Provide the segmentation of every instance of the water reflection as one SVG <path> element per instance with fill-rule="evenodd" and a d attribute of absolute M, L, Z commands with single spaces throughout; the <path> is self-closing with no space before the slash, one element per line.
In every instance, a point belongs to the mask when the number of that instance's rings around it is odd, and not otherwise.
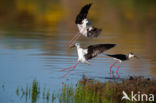
<path fill-rule="evenodd" d="M 54 102 L 56 98 L 56 94 L 53 93 L 55 92 L 51 92 L 50 88 L 44 88 L 46 87 L 42 88 L 40 87 L 40 83 L 36 80 L 32 80 L 34 81 L 30 84 L 32 84 L 31 86 L 29 85 L 28 87 L 28 84 L 25 88 L 23 87 L 19 87 L 16 89 L 16 93 L 17 97 L 19 97 L 20 100 L 24 100 L 25 102 L 26 103 L 31 101 L 31 103 L 40 103 L 38 102 L 46 103 L 50 103 L 48 102 L 54 103 Z"/>

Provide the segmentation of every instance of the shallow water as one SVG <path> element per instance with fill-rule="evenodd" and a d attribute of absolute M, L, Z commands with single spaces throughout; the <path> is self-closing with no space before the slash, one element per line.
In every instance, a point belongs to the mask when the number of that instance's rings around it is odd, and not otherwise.
<path fill-rule="evenodd" d="M 33 80 L 36 79 L 40 84 L 41 88 L 50 88 L 50 90 L 55 92 L 59 92 L 62 86 L 62 82 L 73 84 L 75 85 L 82 77 L 83 74 L 90 78 L 96 79 L 102 81 L 106 81 L 109 76 L 109 68 L 111 64 L 113 64 L 114 60 L 108 57 L 103 54 L 94 59 L 89 61 L 92 64 L 90 65 L 80 63 L 75 70 L 70 73 L 64 78 L 60 77 L 66 73 L 59 70 L 71 66 L 75 63 L 77 59 L 77 55 L 76 48 L 67 48 L 67 44 L 70 39 L 74 36 L 77 31 L 76 25 L 73 24 L 69 19 L 70 16 L 76 14 L 67 14 L 65 18 L 59 20 L 56 24 L 51 26 L 38 24 L 32 24 L 29 20 L 25 22 L 22 21 L 16 22 L 11 19 L 7 24 L 1 21 L 0 32 L 0 103 L 25 103 L 25 99 L 20 99 L 16 94 L 16 89 L 22 87 L 31 86 Z M 105 53 L 116 54 L 120 53 L 127 54 L 130 52 L 132 52 L 140 58 L 138 59 L 133 59 L 129 61 L 123 62 L 119 70 L 119 74 L 120 78 L 126 78 L 130 76 L 144 76 L 154 78 L 156 78 L 156 56 L 155 51 L 156 53 L 155 43 L 156 45 L 155 36 L 155 28 L 149 28 L 156 24 L 147 23 L 147 29 L 144 29 L 144 26 L 139 28 L 128 28 L 134 26 L 130 24 L 125 25 L 125 20 L 121 20 L 120 28 L 115 28 L 119 26 L 114 24 L 111 20 L 115 19 L 107 17 L 104 19 L 100 18 L 96 21 L 94 17 L 92 18 L 93 22 L 105 29 L 102 32 L 98 38 L 92 39 L 88 39 L 82 36 L 77 42 L 81 43 L 82 47 L 86 47 L 92 44 L 105 43 L 114 43 L 118 45 Z M 112 69 L 115 73 L 118 64 Z M 115 24 L 120 24 L 118 21 L 121 19 L 117 18 Z M 110 25 L 107 25 L 107 20 L 110 20 Z M 62 4 L 67 8 L 69 9 L 67 4 Z M 98 14 L 102 13 L 104 11 L 99 11 Z M 96 5 L 93 9 L 98 9 Z M 101 10 L 106 7 L 101 6 Z M 94 16 L 94 12 L 89 15 Z M 117 73 L 113 75 L 117 78 Z M 149 18 L 144 20 L 148 22 Z M 104 23 L 99 22 L 101 19 Z M 110 12 L 113 12 L 112 8 Z M 73 9 L 71 12 L 75 12 Z M 108 28 L 112 26 L 112 29 Z M 121 27 L 122 29 L 118 31 Z M 79 6 L 76 7 L 79 9 Z M 30 102 L 31 100 L 26 101 Z M 102 16 L 103 17 L 107 15 Z"/>
<path fill-rule="evenodd" d="M 62 82 L 75 84 L 83 76 L 81 75 L 86 75 L 87 77 L 103 81 L 107 80 L 109 76 L 109 66 L 115 61 L 111 58 L 107 57 L 103 54 L 94 59 L 89 61 L 91 65 L 82 64 L 80 63 L 77 68 L 64 78 L 60 78 L 65 72 L 61 72 L 61 69 L 68 67 L 72 65 L 76 62 L 77 58 L 76 48 L 70 49 L 66 47 L 68 40 L 63 40 L 62 38 L 56 39 L 50 38 L 52 37 L 42 39 L 42 37 L 33 39 L 29 38 L 4 37 L 5 36 L 0 39 L 0 55 L 1 59 L 0 60 L 1 65 L 0 74 L 0 84 L 4 86 L 4 90 L 0 87 L 1 95 L 0 100 L 6 103 L 8 102 L 17 103 L 22 101 L 15 94 L 16 88 L 28 85 L 30 85 L 34 79 L 38 80 L 42 88 L 47 87 L 45 88 L 50 88 L 53 92 L 59 91 L 62 86 Z M 152 66 L 154 67 L 155 62 L 150 61 L 149 55 L 144 52 L 143 44 L 137 45 L 132 45 L 127 48 L 127 43 L 123 44 L 118 42 L 116 47 L 112 48 L 113 49 L 106 52 L 109 53 L 114 53 L 118 52 L 119 53 L 124 51 L 118 49 L 121 47 L 127 49 L 130 51 L 135 47 L 135 54 L 140 58 L 124 62 L 121 64 L 121 68 L 119 70 L 119 74 L 120 78 L 124 78 L 135 75 L 151 77 L 155 77 L 155 71 L 152 71 Z M 101 36 L 96 40 L 102 41 L 104 38 L 104 43 L 108 43 L 105 41 L 112 41 L 112 43 L 116 43 L 117 36 L 115 37 L 111 36 L 104 37 L 106 36 Z M 92 40 L 86 40 L 82 37 L 85 40 L 80 40 L 81 44 L 85 46 L 96 43 L 96 42 L 88 43 Z M 115 71 L 118 65 L 117 65 L 111 70 Z M 115 74 L 116 78 L 118 76 Z M 102 42 L 97 42 L 97 43 L 101 43 Z M 60 36 L 62 35 L 64 34 L 60 34 Z"/>

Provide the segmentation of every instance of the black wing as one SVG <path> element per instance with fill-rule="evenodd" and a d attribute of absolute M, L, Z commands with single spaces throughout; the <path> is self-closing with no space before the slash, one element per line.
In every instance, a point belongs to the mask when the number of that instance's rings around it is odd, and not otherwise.
<path fill-rule="evenodd" d="M 119 59 L 123 61 L 128 59 L 128 57 L 126 55 L 122 54 L 113 54 L 115 55 L 106 54 L 106 55 L 114 58 Z"/>
<path fill-rule="evenodd" d="M 82 21 L 87 17 L 88 11 L 92 4 L 88 4 L 83 7 L 82 8 L 79 14 L 77 15 L 75 23 L 78 24 L 82 24 Z"/>
<path fill-rule="evenodd" d="M 97 45 L 92 45 L 88 46 L 88 52 L 85 56 L 85 57 L 87 60 L 95 57 L 99 54 L 100 54 L 109 49 L 115 46 L 117 44 L 95 44 Z"/>
<path fill-rule="evenodd" d="M 87 35 L 87 37 L 98 37 L 98 36 L 102 30 L 103 29 L 99 29 L 95 27 L 94 27 L 90 30 L 88 30 Z"/>

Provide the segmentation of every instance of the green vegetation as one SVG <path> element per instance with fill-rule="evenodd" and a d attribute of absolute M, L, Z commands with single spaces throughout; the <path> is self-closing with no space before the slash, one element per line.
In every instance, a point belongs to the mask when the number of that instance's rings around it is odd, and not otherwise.
<path fill-rule="evenodd" d="M 31 103 L 37 103 L 41 96 L 44 102 L 46 100 L 47 103 L 48 103 L 50 99 L 50 94 L 51 96 L 50 91 L 50 89 L 46 90 L 46 88 L 43 88 L 43 91 L 41 91 L 39 82 L 37 80 L 33 80 L 32 85 L 30 86 L 26 86 L 25 90 L 23 87 L 19 88 L 19 86 L 16 90 L 16 95 L 19 97 L 21 98 L 19 99 L 23 98 L 21 99 L 25 98 L 26 103 L 28 99 L 31 100 Z M 55 97 L 54 93 L 52 93 L 51 99 L 52 103 L 54 103 Z"/>
<path fill-rule="evenodd" d="M 152 94 L 156 95 L 156 80 L 147 79 L 142 77 L 131 77 L 128 79 L 120 81 L 117 81 L 114 79 L 107 82 L 102 83 L 102 82 L 86 78 L 84 75 L 83 77 L 78 83 L 76 86 L 76 87 L 72 85 L 64 85 L 64 86 L 58 94 L 54 93 L 55 92 L 50 92 L 50 89 L 43 88 L 42 93 L 39 84 L 36 80 L 33 81 L 32 86 L 33 87 L 29 88 L 28 85 L 25 90 L 22 88 L 21 89 L 21 97 L 25 96 L 27 102 L 27 100 L 28 96 L 32 103 L 36 103 L 40 96 L 41 97 L 42 95 L 43 99 L 44 100 L 45 100 L 49 103 L 51 99 L 51 103 L 55 103 L 56 99 L 59 103 L 120 103 L 130 103 L 130 101 L 129 100 L 125 100 L 121 101 L 122 96 L 123 96 L 122 92 L 125 91 L 129 96 L 129 98 L 132 90 L 134 93 L 138 93 Z M 17 88 L 16 93 L 18 97 L 19 95 L 19 88 Z M 141 103 L 147 103 L 149 102 L 145 102 L 141 101 Z M 29 89 L 31 93 L 28 93 L 28 91 Z M 30 99 L 30 94 L 31 94 L 31 98 Z M 131 103 L 133 103 L 132 100 Z M 153 103 L 151 102 L 150 102 L 148 103 Z"/>
<path fill-rule="evenodd" d="M 40 90 L 39 83 L 35 80 L 34 79 L 32 86 L 32 103 L 36 103 L 38 96 L 40 92 Z M 27 89 L 26 88 L 26 90 L 27 90 Z"/>
<path fill-rule="evenodd" d="M 16 91 L 16 95 L 19 96 L 19 88 L 17 88 Z"/>
<path fill-rule="evenodd" d="M 63 88 L 60 97 L 59 95 L 59 99 L 60 103 L 130 103 L 130 101 L 129 100 L 125 100 L 121 101 L 123 94 L 122 95 L 123 89 L 127 94 L 131 94 L 131 91 L 135 92 L 133 93 L 138 93 L 138 90 L 140 93 L 151 94 L 155 94 L 156 96 L 156 80 L 145 79 L 142 77 L 131 77 L 128 79 L 121 81 L 121 82 L 113 80 L 114 81 L 110 81 L 103 83 L 102 83 L 99 81 L 89 79 L 85 77 L 82 78 L 82 79 L 73 91 L 73 87 L 69 86 Z M 148 102 L 143 102 L 143 101 L 140 103 L 148 103 Z M 132 100 L 131 103 L 133 103 Z M 150 101 L 149 103 L 152 103 Z M 134 103 L 136 103 L 135 101 Z M 130 95 L 129 96 L 130 98 Z"/>

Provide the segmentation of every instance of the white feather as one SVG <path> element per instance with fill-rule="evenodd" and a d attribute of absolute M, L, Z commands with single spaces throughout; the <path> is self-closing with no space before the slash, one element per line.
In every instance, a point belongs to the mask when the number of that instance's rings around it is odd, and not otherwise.
<path fill-rule="evenodd" d="M 81 47 L 78 45 L 76 45 L 77 49 L 78 57 L 78 61 L 82 62 L 83 63 L 89 64 L 90 63 L 86 60 L 85 56 L 88 52 L 88 49 L 79 48 Z"/>
<path fill-rule="evenodd" d="M 77 24 L 78 28 L 80 33 L 86 37 L 87 37 L 87 27 L 88 29 L 87 25 L 88 21 L 89 20 L 85 19 L 82 21 L 82 24 Z M 90 29 L 90 28 L 89 27 L 89 29 Z"/>

